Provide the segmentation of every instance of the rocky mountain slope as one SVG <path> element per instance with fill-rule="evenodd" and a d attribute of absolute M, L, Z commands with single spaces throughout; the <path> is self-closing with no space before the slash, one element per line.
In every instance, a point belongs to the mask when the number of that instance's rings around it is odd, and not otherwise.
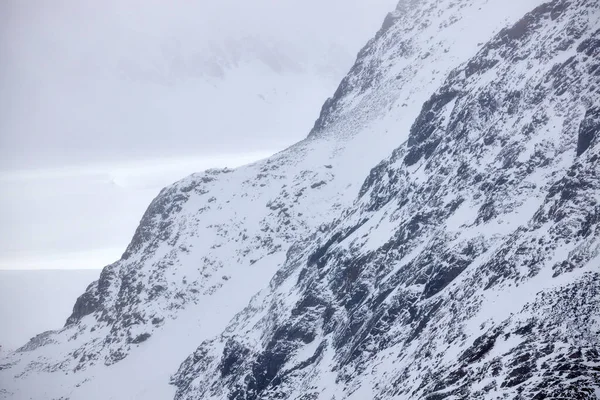
<path fill-rule="evenodd" d="M 407 142 L 373 170 L 360 191 L 359 200 L 324 234 L 298 246 L 266 290 L 235 318 L 222 335 L 201 345 L 174 377 L 178 399 L 226 398 L 230 399 L 405 398 L 425 399 L 510 398 L 594 398 L 600 394 L 599 322 L 600 228 L 598 224 L 600 177 L 599 150 L 594 134 L 598 131 L 600 10 L 597 3 L 556 1 L 538 7 L 516 24 L 497 35 L 464 65 L 456 69 L 426 103 L 413 125 Z"/>
<path fill-rule="evenodd" d="M 2 361 L 1 379 L 4 398 L 29 398 L 328 399 L 594 398 L 600 394 L 599 326 L 600 198 L 598 130 L 600 126 L 600 4 L 591 0 L 524 1 L 507 8 L 505 2 L 468 0 L 406 1 L 387 17 L 381 29 L 359 54 L 357 61 L 332 98 L 327 101 L 308 139 L 265 161 L 235 170 L 209 171 L 191 176 L 163 190 L 150 206 L 123 257 L 106 269 L 78 300 L 64 330 L 44 333 Z"/>

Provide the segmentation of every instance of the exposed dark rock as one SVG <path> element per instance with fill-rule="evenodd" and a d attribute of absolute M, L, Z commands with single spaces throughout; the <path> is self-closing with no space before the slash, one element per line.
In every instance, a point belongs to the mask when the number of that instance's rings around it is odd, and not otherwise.
<path fill-rule="evenodd" d="M 600 106 L 595 106 L 590 108 L 586 112 L 585 117 L 580 126 L 578 137 L 577 150 L 577 156 L 581 155 L 594 143 L 598 141 L 598 137 L 600 137 Z"/>

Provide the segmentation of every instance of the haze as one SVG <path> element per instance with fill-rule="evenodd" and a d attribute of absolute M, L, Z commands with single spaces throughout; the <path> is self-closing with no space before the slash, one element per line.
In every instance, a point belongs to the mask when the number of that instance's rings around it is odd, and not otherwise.
<path fill-rule="evenodd" d="M 350 67 L 358 50 L 376 31 L 394 1 L 290 0 L 172 1 L 152 0 L 66 1 L 21 0 L 3 2 L 2 55 L 0 125 L 2 133 L 0 167 L 14 169 L 144 158 L 272 150 L 279 149 L 304 137 L 317 116 L 321 105 Z"/>
<path fill-rule="evenodd" d="M 351 66 L 358 50 L 371 38 L 396 0 L 334 0 L 174 1 L 10 0 L 0 3 L 0 188 L 0 269 L 59 268 L 98 268 L 120 257 L 147 205 L 162 187 L 186 175 L 211 167 L 236 166 L 267 156 L 305 137 L 317 116 L 321 106 Z"/>

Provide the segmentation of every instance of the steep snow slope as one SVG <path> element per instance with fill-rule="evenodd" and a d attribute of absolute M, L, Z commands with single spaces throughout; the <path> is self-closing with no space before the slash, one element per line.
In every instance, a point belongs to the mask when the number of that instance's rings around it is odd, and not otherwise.
<path fill-rule="evenodd" d="M 414 215 L 423 197 L 434 203 L 422 203 L 424 209 L 438 207 L 453 199 L 431 196 L 435 185 L 427 179 L 442 179 L 440 174 L 414 163 L 420 153 L 427 153 L 441 133 L 431 129 L 437 118 L 448 117 L 460 98 L 471 105 L 467 90 L 430 114 L 420 112 L 423 104 L 444 82 L 451 69 L 475 55 L 479 47 L 503 27 L 512 24 L 541 1 L 525 1 L 508 8 L 500 1 L 460 1 L 402 2 L 377 35 L 360 53 L 356 63 L 332 99 L 328 100 L 309 138 L 268 160 L 235 170 L 208 171 L 185 179 L 163 190 L 150 206 L 122 259 L 104 269 L 99 281 L 92 284 L 78 302 L 64 330 L 44 334 L 4 360 L 0 374 L 5 397 L 60 398 L 163 398 L 175 392 L 168 385 L 169 376 L 200 342 L 222 332 L 230 318 L 247 304 L 253 293 L 267 285 L 274 272 L 281 270 L 271 285 L 273 292 L 265 291 L 227 329 L 234 338 L 229 348 L 223 337 L 202 347 L 216 359 L 206 363 L 201 349 L 188 359 L 174 379 L 180 397 L 219 396 L 240 389 L 239 396 L 268 396 L 271 379 L 295 362 L 290 358 L 297 345 L 294 336 L 312 343 L 296 356 L 298 376 L 308 382 L 305 368 L 317 363 L 322 382 L 315 381 L 317 391 L 330 384 L 332 368 L 361 332 L 371 332 L 359 323 L 340 337 L 339 347 L 323 346 L 330 363 L 312 355 L 320 343 L 292 328 L 298 322 L 292 318 L 289 325 L 279 325 L 294 315 L 309 322 L 322 313 L 302 286 L 293 289 L 298 270 L 307 267 L 303 280 L 315 283 L 315 300 L 324 297 L 334 310 L 338 304 L 326 295 L 334 290 L 349 309 L 325 314 L 338 332 L 351 317 L 353 305 L 362 304 L 366 315 L 369 308 L 363 301 L 360 286 L 352 286 L 367 260 L 353 255 L 387 254 L 389 238 L 396 230 L 415 231 L 426 221 Z M 350 245 L 354 225 L 366 218 L 363 230 L 375 226 L 388 210 L 383 205 L 419 189 L 402 219 L 381 222 L 382 229 L 372 229 L 354 251 Z M 314 279 L 316 265 L 327 266 L 326 248 L 339 249 L 351 263 L 333 262 L 323 270 L 322 280 Z M 412 293 L 416 303 L 428 279 L 409 274 L 403 279 L 414 280 L 399 296 Z M 474 91 L 492 88 L 493 70 L 475 83 L 473 78 L 455 84 L 471 85 Z M 360 186 L 372 167 L 408 138 L 395 157 L 372 171 L 373 182 Z M 373 369 L 376 365 L 355 360 L 348 366 L 348 382 L 356 386 L 365 376 L 356 376 L 350 368 L 360 365 Z M 404 244 L 400 232 L 396 244 L 408 250 L 417 240 L 424 249 L 433 245 L 423 234 Z M 411 310 L 425 330 L 428 303 L 418 303 Z M 402 268 L 403 256 L 392 252 L 388 261 L 380 260 L 380 266 Z M 464 147 L 464 157 L 485 169 L 490 159 L 471 158 L 477 149 Z M 197 371 L 214 371 L 225 347 L 225 372 L 198 376 Z M 497 227 L 497 236 L 485 240 L 498 245 L 514 227 Z M 353 203 L 359 193 L 362 199 L 336 225 L 327 224 Z M 297 312 L 289 311 L 296 303 L 286 298 L 287 294 L 307 299 Z M 417 116 L 427 134 L 408 133 Z M 500 55 L 498 67 L 510 70 L 516 61 Z M 442 212 L 427 230 L 431 236 L 445 218 Z M 265 337 L 263 342 L 250 333 L 245 341 L 237 336 L 247 329 Z M 559 173 L 570 165 L 566 157 L 564 163 L 550 163 Z M 290 394 L 290 385 L 281 379 L 277 390 Z M 485 59 L 481 52 L 496 52 L 488 43 L 474 60 Z M 445 184 L 447 192 L 462 195 L 461 188 Z M 523 42 L 523 51 L 534 50 L 535 41 Z M 406 167 L 401 160 L 410 153 L 413 166 Z M 583 107 L 578 97 L 572 97 L 572 107 Z M 447 160 L 450 176 L 457 160 Z M 461 212 L 470 215 L 468 197 Z M 331 337 L 332 332 L 316 332 L 314 336 Z M 329 286 L 335 276 L 342 276 L 337 285 Z M 577 124 L 579 116 L 572 111 L 572 125 Z M 261 372 L 265 362 L 279 359 Z M 431 264 L 423 258 L 416 268 Z M 545 24 L 539 35 L 550 35 Z M 512 85 L 512 79 L 504 78 L 503 84 Z M 425 107 L 434 107 L 438 101 L 432 100 Z M 412 249 L 417 260 L 420 249 Z M 215 386 L 200 383 L 206 379 Z"/>
<path fill-rule="evenodd" d="M 265 290 L 217 337 L 204 343 L 187 359 L 173 379 L 178 388 L 176 399 L 497 399 L 594 399 L 600 394 L 600 293 L 600 144 L 598 140 L 600 103 L 600 4 L 594 1 L 555 0 L 539 7 L 489 41 L 474 57 L 453 72 L 426 103 L 412 126 L 408 140 L 373 170 L 360 191 L 359 200 L 322 234 L 318 234 L 294 246 L 283 267 Z"/>

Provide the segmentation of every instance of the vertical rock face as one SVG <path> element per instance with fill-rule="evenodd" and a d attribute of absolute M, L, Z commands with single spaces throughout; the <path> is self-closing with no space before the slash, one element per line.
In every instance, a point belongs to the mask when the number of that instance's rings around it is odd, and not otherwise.
<path fill-rule="evenodd" d="M 163 190 L 150 205 L 122 259 L 106 267 L 76 303 L 63 330 L 41 334 L 0 362 L 0 398 L 89 398 L 266 399 L 361 399 L 592 398 L 600 392 L 599 357 L 600 173 L 598 140 L 600 4 L 592 0 L 523 1 L 509 7 L 501 0 L 403 0 L 359 54 L 355 65 L 325 105 L 308 139 L 264 161 L 235 170 L 212 170 L 191 176 Z"/>
<path fill-rule="evenodd" d="M 583 154 L 588 148 L 592 146 L 593 142 L 597 142 L 600 132 L 600 106 L 591 106 L 586 112 L 585 118 L 580 127 L 577 146 L 577 155 L 579 156 Z M 597 53 L 600 53 L 600 49 L 595 51 L 597 57 Z"/>

